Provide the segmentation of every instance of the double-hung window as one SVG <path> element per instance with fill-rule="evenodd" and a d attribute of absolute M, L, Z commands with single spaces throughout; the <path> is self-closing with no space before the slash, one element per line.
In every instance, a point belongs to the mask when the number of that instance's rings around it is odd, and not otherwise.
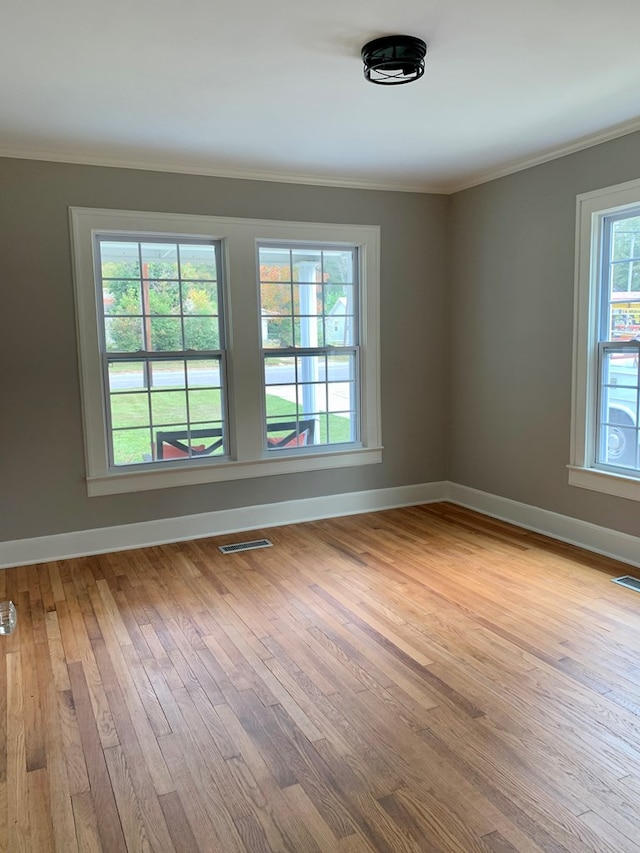
<path fill-rule="evenodd" d="M 359 398 L 358 375 L 359 354 L 358 279 L 359 275 L 358 248 L 263 243 L 258 246 L 260 290 L 262 358 L 264 367 L 265 419 L 267 450 L 274 452 L 288 446 L 326 446 L 353 443 L 359 440 Z M 279 427 L 280 421 L 294 425 L 296 434 L 289 439 L 286 428 Z"/>
<path fill-rule="evenodd" d="M 131 464 L 194 457 L 209 453 L 223 456 L 226 450 L 224 376 L 224 324 L 221 320 L 220 249 L 219 241 L 108 235 L 94 235 L 98 305 L 109 462 L 113 469 Z"/>
<path fill-rule="evenodd" d="M 381 462 L 379 399 L 378 304 L 378 227 L 231 219 L 215 217 L 72 208 L 71 218 L 88 493 L 98 495 Z"/>
<path fill-rule="evenodd" d="M 640 181 L 583 195 L 578 198 L 578 236 L 574 349 L 573 441 L 569 481 L 574 485 L 640 500 Z"/>

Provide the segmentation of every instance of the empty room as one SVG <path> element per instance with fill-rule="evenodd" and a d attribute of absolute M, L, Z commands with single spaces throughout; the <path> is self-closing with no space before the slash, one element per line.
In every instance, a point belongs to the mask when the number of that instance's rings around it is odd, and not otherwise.
<path fill-rule="evenodd" d="M 628 0 L 507 5 L 496 1 L 297 3 L 84 3 L 33 1 L 6 9 L 0 34 L 0 313 L 3 380 L 0 459 L 0 853 L 541 853 L 640 853 L 640 70 L 636 47 L 640 8 Z"/>

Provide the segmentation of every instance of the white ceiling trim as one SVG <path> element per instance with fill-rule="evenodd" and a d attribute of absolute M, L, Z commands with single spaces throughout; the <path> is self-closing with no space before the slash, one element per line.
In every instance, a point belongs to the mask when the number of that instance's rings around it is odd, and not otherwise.
<path fill-rule="evenodd" d="M 338 187 L 358 189 L 438 194 L 447 194 L 450 190 L 445 186 L 431 186 L 419 183 L 403 183 L 391 180 L 385 181 L 375 181 L 351 179 L 340 177 L 275 172 L 245 169 L 226 169 L 147 160 L 141 161 L 83 155 L 70 155 L 49 151 L 4 149 L 0 146 L 0 157 L 34 160 L 82 165 L 97 166 L 194 175 L 308 185 Z"/>
<path fill-rule="evenodd" d="M 17 150 L 0 148 L 0 157 L 96 166 L 197 175 L 215 177 L 356 189 L 450 195 L 554 160 L 579 151 L 613 140 L 640 130 L 640 117 L 631 121 L 616 125 L 606 130 L 583 137 L 569 144 L 554 148 L 534 157 L 516 161 L 497 169 L 475 173 L 459 184 L 438 186 L 419 183 L 404 183 L 391 180 L 377 181 L 350 179 L 342 177 L 273 172 L 260 170 L 238 169 L 227 169 L 145 160 L 125 160 L 87 155 L 69 155 L 45 150 Z"/>
<path fill-rule="evenodd" d="M 583 137 L 567 145 L 551 149 L 535 157 L 513 162 L 499 169 L 477 173 L 461 184 L 446 188 L 446 194 L 452 194 L 501 178 L 565 156 L 630 134 L 640 130 L 640 117 L 628 122 L 614 126 L 606 130 Z"/>

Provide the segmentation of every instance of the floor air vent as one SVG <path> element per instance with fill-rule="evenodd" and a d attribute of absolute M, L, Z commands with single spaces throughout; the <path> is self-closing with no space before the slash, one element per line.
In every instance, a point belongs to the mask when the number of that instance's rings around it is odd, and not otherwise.
<path fill-rule="evenodd" d="M 229 544 L 227 545 L 219 546 L 219 550 L 223 553 L 232 553 L 249 550 L 271 547 L 273 544 L 269 539 L 260 539 L 247 542 Z M 639 589 L 640 587 L 640 581 L 639 583 Z"/>
<path fill-rule="evenodd" d="M 640 580 L 630 576 L 623 576 L 618 578 L 613 579 L 612 578 L 613 582 L 634 590 L 640 592 Z"/>

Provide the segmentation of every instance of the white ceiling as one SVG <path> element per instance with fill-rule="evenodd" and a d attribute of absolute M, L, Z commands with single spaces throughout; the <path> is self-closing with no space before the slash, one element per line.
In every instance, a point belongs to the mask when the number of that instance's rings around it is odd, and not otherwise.
<path fill-rule="evenodd" d="M 15 156 L 345 185 L 449 191 L 640 127 L 640 62 L 638 50 L 639 0 L 325 0 L 315 3 L 304 0 L 108 0 L 25 0 L 4 4 L 0 29 L 0 154 Z M 360 47 L 370 39 L 397 32 L 422 37 L 428 44 L 425 77 L 405 86 L 374 86 L 363 79 Z"/>

